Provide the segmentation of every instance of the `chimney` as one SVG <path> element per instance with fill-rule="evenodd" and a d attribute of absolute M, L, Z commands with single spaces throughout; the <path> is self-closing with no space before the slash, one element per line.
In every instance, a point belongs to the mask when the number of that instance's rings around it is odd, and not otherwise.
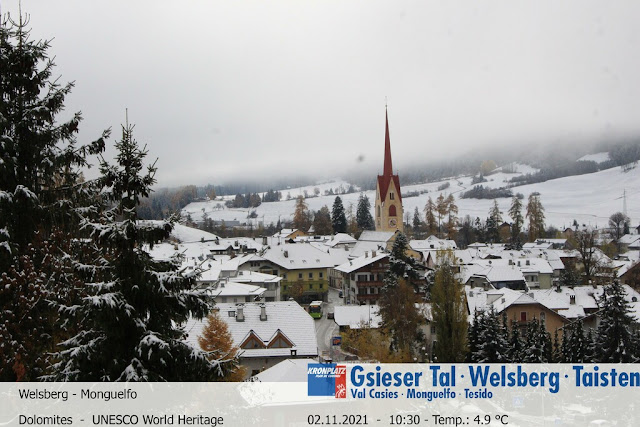
<path fill-rule="evenodd" d="M 375 257 L 376 257 L 376 251 L 372 250 L 372 258 Z"/>
<path fill-rule="evenodd" d="M 266 309 L 266 305 L 263 303 L 264 304 L 260 304 L 260 320 L 262 321 L 266 321 L 267 319 Z"/>
<path fill-rule="evenodd" d="M 575 295 L 570 295 L 570 304 L 574 304 L 576 303 L 575 299 Z"/>
<path fill-rule="evenodd" d="M 243 311 L 244 304 L 237 304 L 236 315 L 236 321 L 239 322 L 244 322 L 245 319 Z"/>
<path fill-rule="evenodd" d="M 268 244 L 267 240 L 267 236 L 263 236 L 262 239 L 262 243 L 265 247 Z"/>
<path fill-rule="evenodd" d="M 285 250 L 283 253 L 285 258 L 288 258 L 288 250 Z"/>
<path fill-rule="evenodd" d="M 367 251 L 365 251 L 365 258 L 368 258 L 369 252 Z"/>

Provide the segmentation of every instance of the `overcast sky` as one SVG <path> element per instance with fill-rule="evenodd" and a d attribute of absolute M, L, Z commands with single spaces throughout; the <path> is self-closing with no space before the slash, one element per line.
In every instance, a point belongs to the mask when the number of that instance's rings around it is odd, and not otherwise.
<path fill-rule="evenodd" d="M 299 172 L 340 175 L 341 171 L 378 166 L 382 170 L 385 96 L 388 100 L 394 168 L 422 159 L 449 157 L 492 145 L 595 140 L 622 135 L 640 135 L 640 1 L 371 1 L 174 1 L 22 0 L 23 11 L 30 14 L 33 38 L 54 38 L 50 54 L 56 57 L 56 74 L 77 84 L 67 103 L 67 112 L 82 110 L 81 141 L 97 137 L 104 128 L 112 127 L 117 138 L 127 107 L 137 141 L 148 144 L 151 157 L 159 157 L 159 185 L 221 183 L 243 175 L 277 177 Z M 0 0 L 3 12 L 17 13 L 17 0 Z"/>

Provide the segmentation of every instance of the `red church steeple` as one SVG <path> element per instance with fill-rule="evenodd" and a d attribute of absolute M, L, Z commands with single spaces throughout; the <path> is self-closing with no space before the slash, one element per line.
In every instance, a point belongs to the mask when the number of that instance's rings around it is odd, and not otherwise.
<path fill-rule="evenodd" d="M 376 231 L 388 231 L 403 230 L 403 213 L 402 200 L 399 177 L 393 174 L 388 117 L 388 113 L 385 107 L 385 147 L 383 173 L 377 177 L 376 199 L 375 203 Z"/>
<path fill-rule="evenodd" d="M 388 120 L 388 113 L 385 107 L 386 130 L 385 128 L 385 148 L 384 163 L 383 176 L 393 176 L 392 163 L 390 143 L 389 129 Z"/>

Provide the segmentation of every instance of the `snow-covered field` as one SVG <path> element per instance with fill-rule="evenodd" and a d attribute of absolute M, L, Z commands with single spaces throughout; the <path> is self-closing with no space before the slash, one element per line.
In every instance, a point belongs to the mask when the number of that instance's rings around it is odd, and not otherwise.
<path fill-rule="evenodd" d="M 624 173 L 617 167 L 596 173 L 562 178 L 541 183 L 512 188 L 514 193 L 521 193 L 525 196 L 524 205 L 530 193 L 539 191 L 541 201 L 545 209 L 546 224 L 561 228 L 571 226 L 575 218 L 580 224 L 602 227 L 607 226 L 609 216 L 615 212 L 623 210 L 623 191 L 627 190 L 627 212 L 633 225 L 640 223 L 640 167 Z M 460 177 L 437 182 L 405 186 L 401 189 L 403 193 L 429 191 L 416 197 L 405 197 L 403 201 L 404 211 L 412 217 L 416 206 L 421 213 L 429 196 L 435 200 L 440 193 L 437 188 L 445 182 L 450 182 L 450 187 L 442 191 L 443 194 L 453 193 L 458 204 L 460 217 L 468 215 L 485 219 L 494 200 L 460 199 L 459 194 L 473 187 L 471 183 L 472 177 Z M 281 190 L 284 198 L 289 192 L 294 199 L 277 202 L 263 203 L 255 210 L 258 216 L 253 222 L 276 223 L 279 218 L 283 221 L 292 219 L 295 206 L 295 197 L 305 189 L 312 195 L 314 186 L 301 188 Z M 193 220 L 201 220 L 204 211 L 214 220 L 247 222 L 248 209 L 215 209 L 221 201 L 194 202 L 183 209 L 183 215 L 190 214 Z M 517 173 L 507 173 L 499 172 L 486 177 L 489 181 L 481 184 L 486 187 L 496 188 L 506 186 L 506 181 L 518 175 L 537 171 L 527 165 L 516 165 Z M 331 209 L 335 196 L 322 196 L 305 199 L 310 209 L 317 210 L 326 205 Z M 359 193 L 340 195 L 347 212 L 351 206 L 355 215 Z M 509 221 L 507 212 L 512 199 L 503 198 L 497 200 L 505 220 Z M 365 192 L 373 206 L 376 191 Z M 340 181 L 344 187 L 348 187 L 348 183 Z M 325 186 L 319 186 L 323 194 Z"/>
<path fill-rule="evenodd" d="M 578 159 L 577 161 L 593 161 L 599 164 L 610 160 L 609 153 L 607 152 L 602 152 L 598 153 L 586 155 Z"/>

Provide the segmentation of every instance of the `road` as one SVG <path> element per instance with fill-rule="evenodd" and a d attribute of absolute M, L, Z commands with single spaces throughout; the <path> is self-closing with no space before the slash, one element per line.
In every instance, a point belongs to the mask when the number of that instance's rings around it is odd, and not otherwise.
<path fill-rule="evenodd" d="M 325 352 L 334 358 L 339 357 L 339 351 L 331 355 L 331 337 L 339 335 L 339 328 L 332 318 L 328 320 L 327 313 L 334 311 L 334 306 L 338 305 L 342 305 L 342 299 L 338 297 L 338 289 L 329 288 L 328 301 L 323 304 L 323 317 L 319 319 L 315 320 L 316 335 L 319 355 L 321 355 Z"/>

